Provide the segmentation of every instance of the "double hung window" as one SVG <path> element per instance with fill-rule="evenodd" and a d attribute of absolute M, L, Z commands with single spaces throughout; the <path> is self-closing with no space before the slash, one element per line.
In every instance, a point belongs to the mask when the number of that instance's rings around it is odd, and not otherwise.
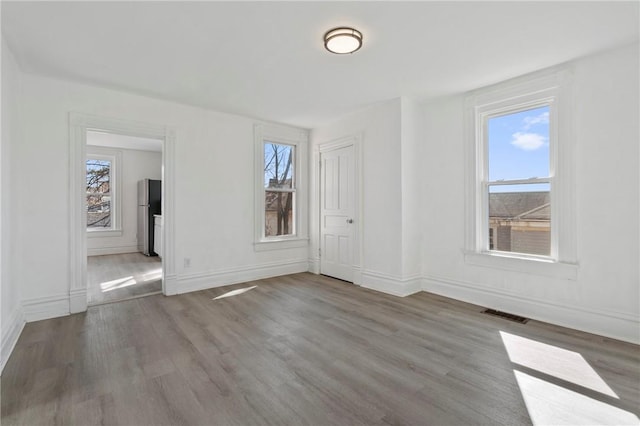
<path fill-rule="evenodd" d="M 256 179 L 255 202 L 255 249 L 259 251 L 264 250 L 304 246 L 308 244 L 307 206 L 306 183 L 308 173 L 306 168 L 307 152 L 307 131 L 283 126 L 258 124 L 255 127 L 255 167 Z"/>
<path fill-rule="evenodd" d="M 575 277 L 575 195 L 572 187 L 574 178 L 569 73 L 563 71 L 536 78 L 523 78 L 476 91 L 468 96 L 466 101 L 468 140 L 467 157 L 467 194 L 466 207 L 467 223 L 465 259 L 470 263 L 524 271 L 547 273 L 552 263 L 554 276 Z M 522 263 L 538 259 L 538 265 Z"/>
<path fill-rule="evenodd" d="M 115 226 L 115 219 L 112 213 L 114 210 L 114 199 L 113 195 L 114 185 L 114 163 L 113 158 L 102 156 L 88 156 L 86 163 L 86 194 L 87 216 L 87 230 L 112 230 Z"/>
<path fill-rule="evenodd" d="M 264 226 L 264 234 L 266 238 L 271 237 L 295 235 L 296 224 L 294 211 L 296 194 L 295 157 L 295 146 L 264 141 L 264 215 L 265 219 Z"/>

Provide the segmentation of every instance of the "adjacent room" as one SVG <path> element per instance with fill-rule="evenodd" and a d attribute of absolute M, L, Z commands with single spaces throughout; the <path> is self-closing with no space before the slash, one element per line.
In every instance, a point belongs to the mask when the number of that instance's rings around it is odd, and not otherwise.
<path fill-rule="evenodd" d="M 195 2 L 38 2 L 2 1 L 0 185 L 0 413 L 2 425 L 160 425 L 285 425 L 640 424 L 640 5 L 637 1 Z"/>
<path fill-rule="evenodd" d="M 162 141 L 105 132 L 86 131 L 86 180 L 87 296 L 88 305 L 93 305 L 160 293 L 162 289 L 161 278 L 162 274 L 161 253 L 162 217 L 161 213 Z"/>

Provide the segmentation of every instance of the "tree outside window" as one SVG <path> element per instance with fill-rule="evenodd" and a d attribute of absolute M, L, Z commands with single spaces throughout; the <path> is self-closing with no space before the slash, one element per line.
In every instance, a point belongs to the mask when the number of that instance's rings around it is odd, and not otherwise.
<path fill-rule="evenodd" d="M 96 230 L 99 229 L 111 229 L 113 224 L 111 212 L 112 212 L 112 181 L 111 176 L 112 166 L 112 162 L 108 160 L 93 158 L 89 158 L 86 162 L 86 183 L 87 205 L 87 228 Z"/>
<path fill-rule="evenodd" d="M 295 199 L 295 183 L 294 168 L 295 147 L 291 145 L 280 144 L 264 141 L 264 172 L 265 204 L 265 220 L 264 237 L 270 237 L 291 235 L 295 234 L 294 211 Z"/>

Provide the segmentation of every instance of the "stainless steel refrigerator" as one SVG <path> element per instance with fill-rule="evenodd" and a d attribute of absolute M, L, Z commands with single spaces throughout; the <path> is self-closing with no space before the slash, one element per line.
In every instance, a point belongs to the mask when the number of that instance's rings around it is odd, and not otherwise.
<path fill-rule="evenodd" d="M 148 256 L 157 256 L 153 249 L 154 247 L 154 215 L 161 215 L 161 180 L 144 179 L 138 182 L 138 232 L 137 236 L 138 242 L 138 251 Z"/>

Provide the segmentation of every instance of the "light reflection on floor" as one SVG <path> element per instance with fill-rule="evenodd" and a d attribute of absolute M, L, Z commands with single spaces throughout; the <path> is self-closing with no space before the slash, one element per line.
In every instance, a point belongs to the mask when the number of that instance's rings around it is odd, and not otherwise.
<path fill-rule="evenodd" d="M 534 425 L 554 425 L 558 424 L 581 425 L 593 424 L 598 425 L 636 425 L 640 424 L 638 417 L 632 413 L 606 403 L 516 370 L 513 370 L 531 419 Z"/>
<path fill-rule="evenodd" d="M 619 397 L 579 353 L 505 332 L 499 331 L 511 362 L 515 364 L 514 374 L 526 405 L 531 420 L 534 425 L 566 424 L 579 425 L 591 424 L 608 425 L 640 425 L 640 421 L 635 414 L 614 405 Z M 602 398 L 599 400 L 574 390 L 580 388 L 602 394 Z M 557 383 L 567 382 L 572 390 Z M 555 383 L 548 382 L 548 377 L 552 377 Z M 527 369 L 527 373 L 519 370 Z"/>
<path fill-rule="evenodd" d="M 216 297 L 211 300 L 217 300 L 225 298 L 239 295 L 251 290 L 257 287 L 257 286 L 253 285 L 255 286 L 239 289 L 233 290 Z"/>
<path fill-rule="evenodd" d="M 616 394 L 604 381 L 579 353 L 501 331 L 501 336 L 511 361 L 521 365 L 549 375 L 619 399 Z"/>
<path fill-rule="evenodd" d="M 99 285 L 102 293 L 104 293 L 115 290 L 138 284 L 143 284 L 147 282 L 154 281 L 160 279 L 162 275 L 162 269 L 160 268 L 142 275 L 136 279 L 134 276 L 129 276 L 120 278 L 113 280 L 100 283 Z"/>

